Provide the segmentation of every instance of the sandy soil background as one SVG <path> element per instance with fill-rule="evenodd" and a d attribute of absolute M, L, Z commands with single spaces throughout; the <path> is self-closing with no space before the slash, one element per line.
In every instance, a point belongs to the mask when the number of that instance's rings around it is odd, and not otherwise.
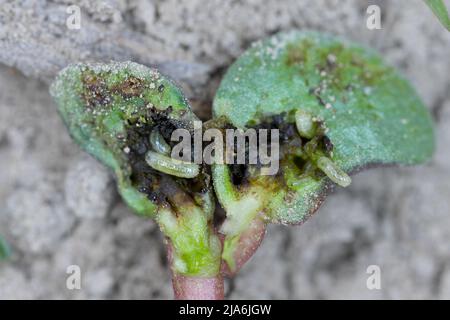
<path fill-rule="evenodd" d="M 296 28 L 320 30 L 342 35 L 377 49 L 410 79 L 430 109 L 436 121 L 438 149 L 432 161 L 422 167 L 378 169 L 356 175 L 350 188 L 339 190 L 329 198 L 317 214 L 301 227 L 271 226 L 260 250 L 236 278 L 227 282 L 227 297 L 264 299 L 345 298 L 450 298 L 450 36 L 420 0 L 374 1 L 349 0 L 187 1 L 168 0 L 52 1 L 0 1 L 0 232 L 12 245 L 13 255 L 9 261 L 0 263 L 0 298 L 115 298 L 159 299 L 172 297 L 162 238 L 154 223 L 135 217 L 119 199 L 110 173 L 81 151 L 71 140 L 56 112 L 56 108 L 48 92 L 48 83 L 58 70 L 70 62 L 91 60 L 128 59 L 157 66 L 176 79 L 185 89 L 197 113 L 205 119 L 209 116 L 211 99 L 226 68 L 252 41 L 279 31 Z M 366 9 L 369 4 L 378 4 L 382 9 L 382 30 L 370 31 L 366 28 Z M 82 289 L 71 291 L 66 288 L 66 267 L 73 264 L 80 265 L 82 272 Z M 69 30 L 65 27 L 66 7 L 74 3 L 81 7 L 81 30 Z M 368 265 L 378 265 L 381 269 L 381 290 L 367 290 Z"/>

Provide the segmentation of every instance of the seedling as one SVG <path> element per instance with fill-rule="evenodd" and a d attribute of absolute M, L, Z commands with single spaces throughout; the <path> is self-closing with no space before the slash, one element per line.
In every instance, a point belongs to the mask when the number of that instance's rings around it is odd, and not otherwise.
<path fill-rule="evenodd" d="M 4 239 L 0 236 L 0 261 L 1 261 L 8 258 L 10 255 L 10 250 L 9 246 Z"/>
<path fill-rule="evenodd" d="M 334 185 L 345 187 L 351 183 L 350 174 L 368 166 L 396 164 L 419 164 L 430 158 L 434 148 L 433 126 L 430 115 L 409 83 L 372 51 L 338 38 L 314 32 L 291 32 L 277 35 L 255 44 L 230 67 L 219 88 L 213 103 L 213 118 L 203 126 L 223 132 L 227 129 L 277 129 L 279 133 L 279 171 L 274 175 L 263 174 L 265 169 L 261 164 L 227 164 L 215 163 L 210 166 L 174 159 L 170 151 L 175 147 L 170 135 L 178 128 L 193 130 L 196 118 L 179 89 L 158 71 L 130 62 L 124 63 L 73 65 L 62 71 L 50 89 L 62 117 L 75 141 L 114 171 L 120 194 L 132 209 L 141 216 L 154 219 L 166 237 L 176 298 L 205 299 L 223 299 L 223 275 L 234 275 L 253 254 L 262 240 L 268 223 L 301 224 L 316 211 Z M 227 215 L 221 218 L 215 207 L 215 197 Z"/>
<path fill-rule="evenodd" d="M 228 214 L 221 231 L 226 235 L 223 256 L 231 273 L 236 272 L 259 245 L 266 223 L 301 224 L 316 210 L 335 183 L 346 188 L 351 182 L 348 174 L 369 166 L 395 164 L 414 164 L 423 162 L 431 156 L 434 148 L 434 139 L 431 119 L 419 98 L 407 81 L 392 68 L 384 64 L 378 55 L 355 44 L 327 35 L 311 32 L 293 32 L 278 35 L 264 41 L 258 42 L 231 66 L 220 85 L 214 101 L 213 110 L 214 117 L 225 117 L 234 126 L 239 128 L 252 127 L 279 128 L 281 137 L 279 174 L 275 176 L 260 176 L 257 169 L 250 166 L 237 170 L 231 166 L 215 165 L 212 170 L 215 189 L 218 199 Z"/>
<path fill-rule="evenodd" d="M 212 194 L 209 175 L 204 167 L 191 163 L 185 163 L 170 157 L 171 143 L 170 139 L 173 131 L 178 128 L 193 130 L 193 122 L 198 120 L 191 110 L 179 89 L 169 80 L 156 71 L 134 63 L 111 63 L 113 64 L 74 65 L 63 70 L 50 89 L 58 104 L 60 113 L 74 140 L 88 152 L 112 169 L 117 179 L 118 189 L 123 198 L 136 213 L 142 216 L 155 219 L 166 237 L 177 297 L 188 297 L 196 287 L 188 285 L 192 279 L 201 278 L 198 282 L 206 282 L 218 290 L 204 292 L 221 298 L 223 290 L 220 274 L 220 262 L 221 246 L 218 234 L 214 231 L 212 223 L 215 202 Z M 201 291 L 198 297 L 213 298 L 213 296 L 203 296 Z"/>
<path fill-rule="evenodd" d="M 425 2 L 436 16 L 444 27 L 449 31 L 450 31 L 450 18 L 445 4 L 443 0 L 425 0 Z"/>

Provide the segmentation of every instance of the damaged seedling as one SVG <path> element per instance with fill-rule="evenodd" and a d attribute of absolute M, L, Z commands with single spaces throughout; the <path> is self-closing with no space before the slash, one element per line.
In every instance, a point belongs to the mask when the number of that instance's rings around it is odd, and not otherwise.
<path fill-rule="evenodd" d="M 160 75 L 158 71 L 133 63 L 113 63 L 109 64 L 79 64 L 70 66 L 61 72 L 51 88 L 51 92 L 58 104 L 60 113 L 74 140 L 88 152 L 111 168 L 115 174 L 120 194 L 132 209 L 141 216 L 155 219 L 166 237 L 177 298 L 190 296 L 195 287 L 188 281 L 195 279 L 194 283 L 213 285 L 213 290 L 207 291 L 211 298 L 219 298 L 224 295 L 220 273 L 220 261 L 221 246 L 218 236 L 213 229 L 213 220 L 214 202 L 207 168 L 200 165 L 170 158 L 170 153 L 174 142 L 170 140 L 173 131 L 181 128 L 192 131 L 194 121 L 198 121 L 179 89 L 171 81 Z"/>
<path fill-rule="evenodd" d="M 317 210 L 334 185 L 346 187 L 352 183 L 349 174 L 367 166 L 395 164 L 416 164 L 429 160 L 434 148 L 434 136 L 430 115 L 409 83 L 375 53 L 350 42 L 328 35 L 311 32 L 291 32 L 279 34 L 255 44 L 231 66 L 221 83 L 213 103 L 213 118 L 203 125 L 203 129 L 213 129 L 218 134 L 231 130 L 243 131 L 249 129 L 260 132 L 256 139 L 258 146 L 271 153 L 259 153 L 256 162 L 230 163 L 219 157 L 238 157 L 234 149 L 215 152 L 216 161 L 207 164 L 191 162 L 192 154 L 187 152 L 180 158 L 175 157 L 177 146 L 172 138 L 177 129 L 186 129 L 194 138 L 197 119 L 179 89 L 157 71 L 134 63 L 80 64 L 70 66 L 61 72 L 51 88 L 61 115 L 75 141 L 114 171 L 121 196 L 138 215 L 156 220 L 166 239 L 176 298 L 203 299 L 223 299 L 223 276 L 235 274 L 254 253 L 262 240 L 268 223 L 301 224 Z M 268 174 L 266 159 L 277 159 L 277 172 Z M 216 197 L 224 211 L 215 210 Z"/>
<path fill-rule="evenodd" d="M 227 273 L 236 273 L 252 255 L 261 242 L 267 223 L 301 224 L 316 211 L 334 185 L 346 187 L 352 183 L 349 174 L 367 166 L 395 164 L 417 164 L 428 160 L 434 150 L 434 136 L 430 115 L 409 83 L 392 68 L 386 65 L 378 55 L 353 43 L 329 35 L 312 32 L 294 32 L 280 34 L 256 43 L 231 66 L 221 83 L 213 102 L 213 117 L 227 119 L 230 125 L 237 128 L 275 128 L 280 130 L 280 168 L 278 174 L 271 176 L 260 176 L 258 167 L 249 165 L 237 171 L 234 166 L 213 165 L 212 172 L 216 196 L 226 212 L 226 218 L 220 230 L 225 236 L 223 255 Z M 236 174 L 246 179 L 236 179 Z"/>

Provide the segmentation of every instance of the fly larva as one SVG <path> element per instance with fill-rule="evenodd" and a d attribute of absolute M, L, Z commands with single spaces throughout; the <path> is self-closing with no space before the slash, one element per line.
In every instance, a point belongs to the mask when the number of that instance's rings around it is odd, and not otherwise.
<path fill-rule="evenodd" d="M 324 156 L 321 156 L 317 161 L 317 167 L 323 171 L 332 181 L 339 185 L 343 187 L 345 187 L 349 186 L 351 182 L 351 178 L 341 169 L 330 159 Z"/>
<path fill-rule="evenodd" d="M 302 110 L 298 110 L 295 114 L 295 121 L 298 132 L 300 136 L 306 138 L 310 139 L 313 138 L 316 133 L 317 129 L 317 125 L 315 121 L 313 119 L 312 115 Z"/>
<path fill-rule="evenodd" d="M 171 158 L 162 154 L 152 151 L 148 151 L 145 156 L 145 160 L 149 166 L 158 171 L 171 175 L 182 178 L 192 178 L 196 177 L 199 173 L 200 169 L 199 165 L 193 163 Z"/>
<path fill-rule="evenodd" d="M 152 131 L 149 138 L 149 141 L 153 149 L 157 152 L 164 155 L 169 155 L 171 152 L 171 148 L 170 146 L 164 139 L 157 128 L 156 128 L 152 130 Z"/>

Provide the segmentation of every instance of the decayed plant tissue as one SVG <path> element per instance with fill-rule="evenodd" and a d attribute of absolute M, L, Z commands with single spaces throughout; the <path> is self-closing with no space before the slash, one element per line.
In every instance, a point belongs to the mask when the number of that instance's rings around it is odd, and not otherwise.
<path fill-rule="evenodd" d="M 449 298 L 450 268 L 448 264 L 449 158 L 448 150 L 450 113 L 448 52 L 450 48 L 449 18 L 443 1 L 380 1 L 375 4 L 363 1 L 283 1 L 247 3 L 154 1 L 76 1 L 70 6 L 57 2 L 9 2 L 0 8 L 3 35 L 0 39 L 0 107 L 0 160 L 2 164 L 0 197 L 4 209 L 0 217 L 0 298 L 137 299 L 260 299 L 369 298 L 374 299 Z M 229 135 L 246 133 L 249 145 L 228 147 Z M 240 163 L 241 155 L 251 163 Z"/>

